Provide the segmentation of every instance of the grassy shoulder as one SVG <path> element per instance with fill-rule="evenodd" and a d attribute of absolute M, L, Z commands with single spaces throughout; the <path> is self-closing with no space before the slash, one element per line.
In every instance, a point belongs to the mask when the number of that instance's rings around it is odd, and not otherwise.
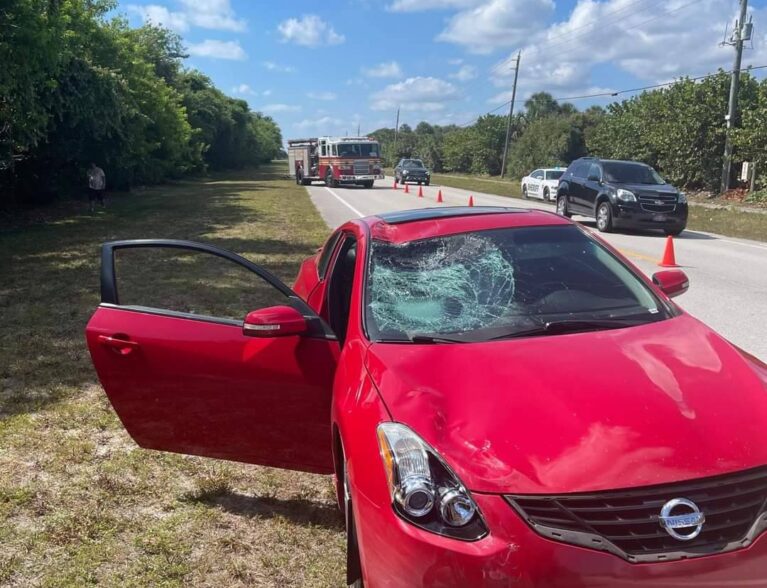
<path fill-rule="evenodd" d="M 105 240 L 163 236 L 210 242 L 245 255 L 291 283 L 300 262 L 320 244 L 328 232 L 304 189 L 280 177 L 283 168 L 268 168 L 179 183 L 115 197 L 106 210 L 92 215 L 83 210 L 77 215 L 0 233 L 0 494 L 0 585 L 39 586 L 329 586 L 343 583 L 346 546 L 330 480 L 325 477 L 140 450 L 127 435 L 98 384 L 85 347 L 83 328 L 98 302 L 98 247 Z"/>
<path fill-rule="evenodd" d="M 715 209 L 696 205 L 691 203 L 688 224 L 688 229 L 714 233 L 727 236 L 763 241 L 767 241 L 767 214 L 756 212 L 745 212 L 732 208 Z M 434 183 L 456 188 L 516 198 L 522 198 L 521 189 L 518 181 L 444 174 L 433 174 L 432 179 Z"/>

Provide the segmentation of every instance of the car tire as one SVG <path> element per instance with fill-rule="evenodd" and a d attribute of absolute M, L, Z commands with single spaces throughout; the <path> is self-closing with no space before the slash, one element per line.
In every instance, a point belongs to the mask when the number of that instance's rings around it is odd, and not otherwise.
<path fill-rule="evenodd" d="M 356 531 L 356 525 L 354 519 L 347 470 L 347 465 L 344 457 L 343 487 L 344 493 L 344 516 L 346 528 L 347 542 L 347 585 L 351 588 L 363 588 L 362 571 L 358 545 Z"/>
<path fill-rule="evenodd" d="M 363 181 L 363 187 L 367 189 L 372 189 L 374 185 L 374 181 L 373 180 Z"/>
<path fill-rule="evenodd" d="M 686 227 L 681 227 L 683 228 L 665 229 L 664 228 L 664 232 L 666 236 L 670 236 L 674 237 L 678 236 L 684 231 Z"/>
<path fill-rule="evenodd" d="M 613 231 L 613 217 L 610 202 L 604 201 L 598 205 L 596 214 L 597 228 L 600 232 L 608 233 Z"/>
<path fill-rule="evenodd" d="M 559 215 L 567 218 L 571 218 L 571 214 L 568 209 L 566 195 L 560 194 L 557 200 L 556 211 Z"/>
<path fill-rule="evenodd" d="M 523 198 L 527 199 L 529 198 L 528 194 L 527 187 L 528 186 L 524 185 L 522 187 L 522 192 Z"/>
<path fill-rule="evenodd" d="M 430 184 L 430 180 L 427 180 L 424 184 L 425 186 L 429 186 Z"/>
<path fill-rule="evenodd" d="M 543 198 L 544 202 L 548 202 L 551 201 L 550 192 L 548 188 L 545 188 L 543 194 Z"/>

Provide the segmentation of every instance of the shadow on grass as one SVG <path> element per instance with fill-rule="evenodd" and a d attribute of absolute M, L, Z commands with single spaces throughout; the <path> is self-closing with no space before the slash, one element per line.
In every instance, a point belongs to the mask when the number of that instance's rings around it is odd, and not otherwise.
<path fill-rule="evenodd" d="M 191 502 L 195 502 L 218 507 L 227 512 L 239 516 L 251 519 L 270 519 L 279 517 L 304 526 L 318 526 L 336 531 L 342 531 L 344 527 L 344 521 L 336 506 L 304 499 L 281 499 L 265 497 L 252 496 L 229 490 L 220 493 L 197 498 L 187 498 Z"/>
<path fill-rule="evenodd" d="M 0 233 L 0 420 L 11 415 L 35 411 L 72 393 L 82 385 L 96 380 L 85 346 L 83 332 L 87 322 L 99 302 L 99 247 L 103 241 L 142 238 L 174 238 L 212 243 L 255 260 L 291 285 L 301 260 L 313 254 L 324 236 L 304 189 L 288 182 L 269 182 L 282 176 L 270 168 L 263 171 L 240 172 L 146 189 L 114 198 L 105 211 L 61 218 L 51 222 L 14 229 Z"/>

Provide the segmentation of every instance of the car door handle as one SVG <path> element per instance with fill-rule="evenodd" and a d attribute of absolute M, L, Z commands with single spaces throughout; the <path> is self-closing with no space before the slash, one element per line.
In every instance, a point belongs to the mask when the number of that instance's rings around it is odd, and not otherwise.
<path fill-rule="evenodd" d="M 128 355 L 140 346 L 137 342 L 136 342 L 120 338 L 103 335 L 99 335 L 98 340 L 100 344 L 111 348 L 122 355 Z"/>

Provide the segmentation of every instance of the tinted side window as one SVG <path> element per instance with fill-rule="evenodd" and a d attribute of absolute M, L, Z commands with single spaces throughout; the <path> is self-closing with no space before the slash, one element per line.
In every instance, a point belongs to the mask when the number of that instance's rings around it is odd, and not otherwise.
<path fill-rule="evenodd" d="M 323 248 L 318 263 L 318 274 L 320 279 L 324 279 L 332 254 L 341 235 L 341 233 L 337 232 L 330 237 Z"/>
<path fill-rule="evenodd" d="M 543 173 L 541 170 L 537 170 L 533 173 L 532 177 L 536 179 L 543 179 Z"/>
<path fill-rule="evenodd" d="M 588 173 L 588 177 L 595 176 L 601 178 L 602 176 L 600 168 L 597 164 L 591 164 L 589 167 Z"/>
<path fill-rule="evenodd" d="M 580 178 L 585 178 L 591 162 L 582 162 L 575 163 L 573 170 L 573 176 Z"/>

